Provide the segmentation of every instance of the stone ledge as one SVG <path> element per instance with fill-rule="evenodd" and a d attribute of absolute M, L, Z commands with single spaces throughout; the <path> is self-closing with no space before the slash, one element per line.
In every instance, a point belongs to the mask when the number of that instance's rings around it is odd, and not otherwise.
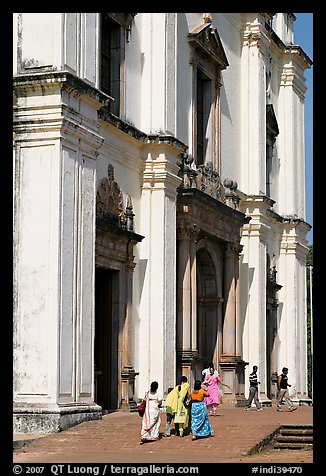
<path fill-rule="evenodd" d="M 38 405 L 25 405 L 16 406 L 14 410 L 13 421 L 13 431 L 18 434 L 20 433 L 33 434 L 46 434 L 59 432 L 86 421 L 102 419 L 102 408 L 97 405 L 79 405 L 65 406 L 61 407 L 57 405 L 53 405 L 49 407 Z"/>

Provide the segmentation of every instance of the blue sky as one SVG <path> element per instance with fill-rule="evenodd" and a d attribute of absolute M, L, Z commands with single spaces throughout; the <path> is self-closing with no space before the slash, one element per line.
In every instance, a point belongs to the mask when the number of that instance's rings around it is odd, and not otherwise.
<path fill-rule="evenodd" d="M 306 164 L 306 221 L 313 226 L 313 65 L 311 68 L 306 70 L 305 74 L 307 90 L 305 98 L 305 142 Z M 313 13 L 294 13 L 297 19 L 294 24 L 294 45 L 300 45 L 313 62 Z M 313 227 L 307 236 L 308 244 L 313 244 Z"/>

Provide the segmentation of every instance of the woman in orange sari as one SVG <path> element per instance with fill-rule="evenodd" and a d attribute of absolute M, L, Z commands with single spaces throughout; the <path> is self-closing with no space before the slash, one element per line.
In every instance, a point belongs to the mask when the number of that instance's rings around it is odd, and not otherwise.
<path fill-rule="evenodd" d="M 191 430 L 193 435 L 192 440 L 196 440 L 197 438 L 204 437 L 214 436 L 214 431 L 210 423 L 206 404 L 204 399 L 209 397 L 209 394 L 201 384 L 201 380 L 195 380 L 194 388 L 191 393 Z"/>

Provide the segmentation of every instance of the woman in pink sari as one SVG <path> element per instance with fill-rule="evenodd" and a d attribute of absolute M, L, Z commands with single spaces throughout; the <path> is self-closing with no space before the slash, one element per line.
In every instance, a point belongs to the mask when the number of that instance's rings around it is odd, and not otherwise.
<path fill-rule="evenodd" d="M 150 384 L 150 391 L 146 395 L 146 406 L 144 414 L 142 418 L 141 437 L 140 445 L 148 441 L 155 441 L 159 439 L 159 431 L 161 422 L 160 415 L 160 407 L 161 407 L 163 398 L 159 395 L 157 391 L 158 387 L 158 383 L 155 381 Z"/>
<path fill-rule="evenodd" d="M 204 385 L 206 385 L 207 391 L 209 393 L 209 397 L 205 397 L 205 402 L 210 416 L 216 416 L 216 412 L 219 401 L 219 384 L 231 388 L 227 384 L 223 383 L 220 378 L 219 375 L 214 373 L 214 367 L 210 367 L 209 372 L 204 381 Z"/>

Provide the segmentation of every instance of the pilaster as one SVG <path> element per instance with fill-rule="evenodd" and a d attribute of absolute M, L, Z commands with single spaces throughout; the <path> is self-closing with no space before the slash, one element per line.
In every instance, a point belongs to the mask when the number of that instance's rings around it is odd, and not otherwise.
<path fill-rule="evenodd" d="M 14 297 L 14 427 L 17 432 L 43 432 L 58 431 L 81 421 L 101 417 L 101 408 L 94 403 L 94 379 L 93 360 L 88 357 L 93 354 L 94 320 L 93 308 L 95 230 L 95 159 L 103 141 L 95 126 L 86 120 L 79 124 L 75 122 L 72 110 L 86 100 L 88 86 L 66 73 L 47 73 L 15 77 L 14 88 L 17 101 L 14 120 L 15 136 L 15 198 L 14 221 L 15 230 Z M 102 96 L 90 87 L 89 103 L 95 108 L 100 106 Z M 64 105 L 63 97 L 70 102 L 70 109 Z"/>
<path fill-rule="evenodd" d="M 146 147 L 147 157 L 143 174 L 143 185 L 141 199 L 141 223 L 140 228 L 145 237 L 139 248 L 140 258 L 146 265 L 143 288 L 140 298 L 140 318 L 139 331 L 142 336 L 142 348 L 139 354 L 139 378 L 138 395 L 142 396 L 153 380 L 158 381 L 161 389 L 166 389 L 175 385 L 176 361 L 176 259 L 176 190 L 180 180 L 177 174 L 178 169 L 176 163 L 177 155 L 181 150 L 173 144 L 173 138 L 157 136 L 151 136 Z M 155 325 L 152 324 L 154 318 Z"/>
<path fill-rule="evenodd" d="M 241 343 L 239 339 L 241 333 L 240 324 L 239 307 L 237 303 L 239 296 L 239 254 L 243 247 L 234 243 L 226 243 L 224 251 L 225 289 L 225 308 L 223 330 L 223 343 L 222 352 L 219 364 L 223 373 L 223 381 L 230 386 L 230 389 L 224 389 L 223 402 L 229 405 L 243 406 L 245 401 L 244 390 L 244 370 L 247 363 L 242 360 L 241 353 Z"/>

